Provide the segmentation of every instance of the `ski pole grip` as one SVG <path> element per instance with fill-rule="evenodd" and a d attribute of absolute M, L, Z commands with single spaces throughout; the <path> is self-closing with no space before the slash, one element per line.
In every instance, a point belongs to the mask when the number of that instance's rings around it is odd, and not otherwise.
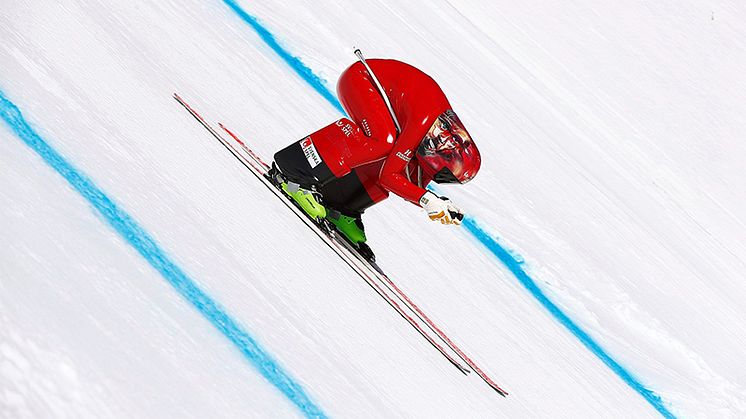
<path fill-rule="evenodd" d="M 458 219 L 459 221 L 463 221 L 464 215 L 464 214 L 459 212 L 449 211 L 450 214 L 453 219 Z"/>

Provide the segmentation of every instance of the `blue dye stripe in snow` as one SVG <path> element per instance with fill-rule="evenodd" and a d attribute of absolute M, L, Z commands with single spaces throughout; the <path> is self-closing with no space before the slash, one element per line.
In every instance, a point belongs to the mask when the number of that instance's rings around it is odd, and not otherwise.
<path fill-rule="evenodd" d="M 517 279 L 542 306 L 558 321 L 578 339 L 595 355 L 629 386 L 647 400 L 659 413 L 668 418 L 676 418 L 665 405 L 660 396 L 640 383 L 632 374 L 606 352 L 588 333 L 583 330 L 565 313 L 553 302 L 542 291 L 528 273 L 523 269 L 521 260 L 502 246 L 486 232 L 471 218 L 465 218 L 464 227 L 512 272 Z M 270 47 L 288 63 L 293 70 L 314 88 L 335 107 L 345 113 L 339 101 L 314 73 L 310 68 L 303 63 L 300 59 L 281 47 L 272 33 L 259 23 L 258 19 L 245 11 L 233 0 L 223 0 L 239 17 L 250 25 Z"/>
<path fill-rule="evenodd" d="M 545 309 L 577 338 L 595 355 L 628 385 L 647 400 L 652 406 L 666 418 L 676 418 L 673 414 L 668 410 L 660 396 L 640 383 L 628 370 L 623 367 L 602 348 L 590 335 L 583 330 L 545 294 L 537 284 L 523 268 L 523 259 L 508 251 L 505 247 L 501 246 L 493 236 L 489 234 L 471 217 L 466 217 L 462 225 L 510 270 L 518 280 Z"/>
<path fill-rule="evenodd" d="M 332 104 L 335 108 L 344 114 L 344 109 L 338 100 L 325 85 L 323 81 L 308 67 L 297 57 L 291 54 L 279 44 L 274 35 L 259 23 L 257 19 L 249 14 L 233 0 L 223 0 L 225 4 L 235 12 L 242 20 L 253 28 L 264 42 L 279 56 L 297 73 L 320 94 Z"/>
<path fill-rule="evenodd" d="M 124 240 L 128 243 L 154 268 L 191 304 L 228 339 L 232 342 L 248 361 L 273 385 L 278 389 L 308 417 L 320 418 L 327 417 L 310 399 L 306 393 L 250 335 L 188 276 L 183 270 L 172 261 L 149 234 L 127 213 L 89 179 L 64 158 L 33 130 L 17 107 L 0 90 L 0 117 L 16 135 L 69 183 L 71 187 L 81 194 Z"/>

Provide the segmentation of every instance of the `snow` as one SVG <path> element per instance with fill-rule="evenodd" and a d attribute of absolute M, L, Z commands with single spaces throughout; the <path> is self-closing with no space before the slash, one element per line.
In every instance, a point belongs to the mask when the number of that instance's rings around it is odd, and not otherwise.
<path fill-rule="evenodd" d="M 213 121 L 220 121 L 253 143 L 264 156 L 339 117 L 338 111 L 296 73 L 224 1 L 98 2 L 68 0 L 45 4 L 8 4 L 0 13 L 0 92 L 19 107 L 36 132 L 127 212 L 194 281 L 252 335 L 330 417 L 652 417 L 659 413 L 552 316 L 482 244 L 464 230 L 429 223 L 421 210 L 394 197 L 366 213 L 367 233 L 382 265 L 398 284 L 511 395 L 502 399 L 477 380 L 461 376 L 341 261 L 326 249 L 170 98 L 176 90 Z M 746 413 L 745 327 L 746 195 L 744 131 L 746 42 L 742 32 L 746 11 L 738 1 L 629 3 L 577 0 L 564 2 L 382 1 L 351 6 L 330 2 L 236 3 L 277 37 L 279 43 L 333 87 L 340 72 L 354 61 L 353 45 L 371 57 L 399 58 L 423 69 L 439 82 L 484 154 L 482 173 L 467 186 L 439 188 L 517 255 L 545 293 L 616 360 L 660 398 L 673 415 L 685 417 L 743 417 Z M 302 413 L 269 382 L 80 195 L 5 124 L 0 127 L 0 417 L 285 417 Z"/>

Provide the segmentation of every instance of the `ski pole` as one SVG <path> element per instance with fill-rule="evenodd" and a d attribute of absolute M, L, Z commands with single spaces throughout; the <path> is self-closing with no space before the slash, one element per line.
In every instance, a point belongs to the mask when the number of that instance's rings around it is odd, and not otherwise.
<path fill-rule="evenodd" d="M 391 104 L 382 86 L 375 75 L 370 67 L 367 63 L 360 49 L 356 48 L 354 51 L 355 54 L 367 70 L 370 75 L 373 82 L 384 101 L 392 118 L 397 131 L 397 135 L 401 133 L 401 128 L 397 118 L 395 114 Z"/>

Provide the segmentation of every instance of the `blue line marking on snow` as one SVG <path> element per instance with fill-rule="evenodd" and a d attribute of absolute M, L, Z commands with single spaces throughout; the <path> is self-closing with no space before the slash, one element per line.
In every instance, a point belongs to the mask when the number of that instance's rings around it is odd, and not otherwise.
<path fill-rule="evenodd" d="M 253 28 L 264 42 L 279 56 L 305 81 L 309 84 L 338 110 L 344 114 L 345 112 L 341 104 L 333 93 L 329 90 L 321 79 L 307 66 L 298 57 L 294 56 L 281 46 L 273 34 L 269 31 L 259 22 L 257 18 L 249 14 L 245 11 L 233 0 L 222 0 L 229 7 L 245 22 Z"/>
<path fill-rule="evenodd" d="M 553 302 L 545 294 L 530 275 L 523 269 L 523 260 L 498 243 L 496 239 L 479 226 L 473 218 L 466 217 L 462 225 L 481 243 L 504 264 L 517 279 L 545 309 L 577 338 L 587 348 L 605 364 L 629 386 L 644 397 L 657 411 L 667 418 L 676 418 L 673 414 L 667 409 L 661 397 L 643 385 L 627 370 L 614 359 L 587 333 L 583 330 L 565 313 Z"/>
<path fill-rule="evenodd" d="M 122 238 L 128 243 L 216 328 L 231 341 L 249 362 L 272 384 L 278 389 L 308 417 L 325 418 L 325 414 L 313 403 L 305 392 L 249 334 L 169 258 L 156 242 L 132 217 L 121 208 L 86 176 L 79 171 L 37 134 L 25 119 L 20 110 L 0 90 L 0 117 L 18 137 L 69 183 L 72 188 L 82 195 Z"/>
<path fill-rule="evenodd" d="M 575 336 L 595 355 L 629 386 L 643 397 L 660 413 L 667 418 L 676 418 L 673 414 L 669 411 L 661 397 L 643 385 L 627 370 L 616 361 L 587 333 L 583 330 L 553 302 L 548 298 L 531 277 L 522 267 L 523 261 L 520 257 L 511 253 L 480 227 L 470 218 L 466 218 L 463 225 L 467 230 L 510 270 L 519 281 L 540 304 L 558 321 Z M 267 44 L 290 65 L 293 70 L 314 88 L 335 107 L 343 113 L 345 113 L 339 101 L 311 70 L 298 58 L 293 56 L 286 50 L 281 47 L 272 33 L 259 23 L 257 19 L 246 12 L 233 0 L 222 0 L 254 29 Z"/>

